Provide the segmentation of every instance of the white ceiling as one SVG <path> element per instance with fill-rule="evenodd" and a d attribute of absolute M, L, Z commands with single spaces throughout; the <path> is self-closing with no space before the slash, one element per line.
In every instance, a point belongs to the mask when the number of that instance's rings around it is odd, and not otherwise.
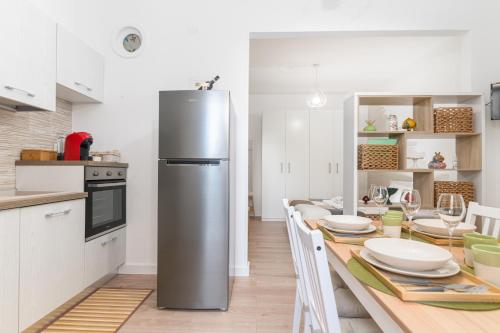
<path fill-rule="evenodd" d="M 418 86 L 424 79 L 430 86 L 428 91 L 432 90 L 432 80 L 428 77 L 419 77 L 419 73 L 429 73 L 435 71 L 437 75 L 459 71 L 463 71 L 465 58 L 462 33 L 445 33 L 389 34 L 338 34 L 331 36 L 309 36 L 278 38 L 252 39 L 250 45 L 250 80 L 249 85 L 251 94 L 301 94 L 309 92 L 314 82 L 314 72 L 312 64 L 316 63 L 320 64 L 319 73 L 320 87 L 328 93 L 343 93 L 355 91 L 373 91 L 392 90 L 400 85 L 410 90 L 415 89 L 423 90 Z"/>

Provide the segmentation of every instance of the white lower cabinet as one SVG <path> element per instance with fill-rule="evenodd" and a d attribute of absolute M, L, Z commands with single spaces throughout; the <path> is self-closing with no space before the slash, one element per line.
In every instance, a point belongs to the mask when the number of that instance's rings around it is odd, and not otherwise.
<path fill-rule="evenodd" d="M 84 251 L 85 229 L 85 199 L 50 204 L 22 208 L 20 214 L 20 232 L 19 309 L 19 329 L 22 331 L 84 289 Z"/>
<path fill-rule="evenodd" d="M 122 228 L 115 231 L 92 240 L 85 244 L 85 286 L 88 286 L 109 274 L 117 273 L 118 268 L 125 262 L 125 246 L 126 228 Z"/>
<path fill-rule="evenodd" d="M 0 333 L 16 333 L 24 330 L 81 292 L 84 288 L 111 273 L 117 273 L 118 269 L 125 261 L 126 227 L 85 243 L 85 199 L 68 201 L 0 211 Z"/>
<path fill-rule="evenodd" d="M 0 332 L 5 333 L 18 333 L 18 301 L 19 279 L 19 209 L 12 209 L 10 210 L 0 211 Z"/>

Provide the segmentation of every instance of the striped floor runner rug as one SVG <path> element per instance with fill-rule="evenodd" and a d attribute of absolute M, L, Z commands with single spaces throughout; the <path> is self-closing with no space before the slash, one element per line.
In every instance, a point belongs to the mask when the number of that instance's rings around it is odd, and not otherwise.
<path fill-rule="evenodd" d="M 152 292 L 150 289 L 126 289 L 100 288 L 72 308 L 45 328 L 42 332 L 47 333 L 76 332 L 80 333 L 84 332 L 99 333 L 104 333 L 115 332 L 121 327 Z"/>

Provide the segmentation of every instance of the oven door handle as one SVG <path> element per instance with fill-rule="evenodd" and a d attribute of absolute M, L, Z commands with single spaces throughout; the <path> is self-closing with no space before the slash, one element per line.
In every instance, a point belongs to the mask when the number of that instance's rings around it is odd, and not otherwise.
<path fill-rule="evenodd" d="M 125 186 L 126 184 L 126 182 L 118 182 L 114 183 L 110 183 L 92 184 L 88 184 L 87 186 L 91 188 L 103 188 L 110 187 L 121 186 Z"/>

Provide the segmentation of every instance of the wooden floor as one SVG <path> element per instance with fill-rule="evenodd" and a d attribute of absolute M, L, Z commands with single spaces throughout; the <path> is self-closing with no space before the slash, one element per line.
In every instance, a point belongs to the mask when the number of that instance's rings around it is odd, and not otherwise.
<path fill-rule="evenodd" d="M 156 298 L 155 291 L 120 330 L 121 333 L 167 333 L 202 332 L 271 333 L 290 332 L 293 313 L 295 286 L 293 267 L 286 230 L 285 222 L 264 222 L 249 220 L 249 258 L 251 265 L 251 276 L 247 278 L 238 278 L 235 283 L 230 307 L 228 312 L 209 311 L 187 311 L 159 310 L 155 308 Z M 156 275 L 119 275 L 107 284 L 106 287 L 156 288 Z"/>

